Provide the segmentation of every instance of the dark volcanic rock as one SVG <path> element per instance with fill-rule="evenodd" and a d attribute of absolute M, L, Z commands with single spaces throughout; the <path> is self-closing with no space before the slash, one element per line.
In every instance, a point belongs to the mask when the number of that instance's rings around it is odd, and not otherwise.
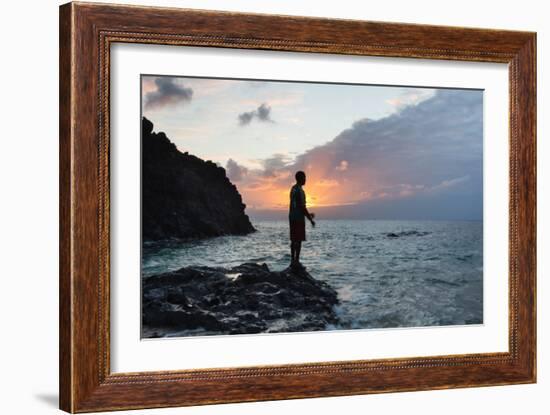
<path fill-rule="evenodd" d="M 205 161 L 189 154 L 180 152 L 164 133 L 153 133 L 153 123 L 143 117 L 142 124 L 142 231 L 144 240 L 156 240 L 172 238 L 195 238 L 234 234 L 245 234 L 255 231 L 245 211 L 245 206 L 237 189 L 226 176 L 225 169 L 210 161 Z"/>
<path fill-rule="evenodd" d="M 144 280 L 142 286 L 142 320 L 144 337 L 161 337 L 167 335 L 220 334 L 241 334 L 246 333 L 306 331 L 323 330 L 329 324 L 336 324 L 338 320 L 333 307 L 338 303 L 337 293 L 326 283 L 316 280 L 305 270 L 288 268 L 280 272 L 271 272 L 266 264 L 246 263 L 231 269 L 203 267 L 188 267 L 172 272 L 152 276 Z"/>
<path fill-rule="evenodd" d="M 425 236 L 430 234 L 432 232 L 420 231 L 413 230 L 409 231 L 405 231 L 394 233 L 395 232 L 387 233 L 386 236 L 390 238 L 395 238 L 407 236 Z"/>

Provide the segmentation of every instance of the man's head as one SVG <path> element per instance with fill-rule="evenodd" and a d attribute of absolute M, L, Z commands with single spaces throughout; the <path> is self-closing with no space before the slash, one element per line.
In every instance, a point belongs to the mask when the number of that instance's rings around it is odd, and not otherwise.
<path fill-rule="evenodd" d="M 295 175 L 296 182 L 300 185 L 302 186 L 305 185 L 306 181 L 306 176 L 304 172 L 302 171 L 298 171 Z"/>

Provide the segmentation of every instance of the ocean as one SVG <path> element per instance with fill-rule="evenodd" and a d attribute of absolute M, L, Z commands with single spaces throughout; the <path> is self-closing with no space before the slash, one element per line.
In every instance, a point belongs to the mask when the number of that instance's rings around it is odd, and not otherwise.
<path fill-rule="evenodd" d="M 477 324 L 483 323 L 483 222 L 477 221 L 319 220 L 315 229 L 307 224 L 307 241 L 303 243 L 301 261 L 314 278 L 327 282 L 337 291 L 340 301 L 337 310 L 340 321 L 339 326 L 326 329 L 362 329 Z M 290 264 L 289 231 L 287 221 L 252 221 L 257 231 L 245 236 L 227 236 L 191 241 L 144 242 L 142 253 L 142 278 L 192 265 L 230 268 L 246 262 L 266 263 L 271 270 L 282 270 Z"/>

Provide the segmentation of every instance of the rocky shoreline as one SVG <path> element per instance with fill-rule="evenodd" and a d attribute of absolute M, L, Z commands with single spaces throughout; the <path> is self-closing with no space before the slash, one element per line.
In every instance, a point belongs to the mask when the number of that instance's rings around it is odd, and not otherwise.
<path fill-rule="evenodd" d="M 227 178 L 225 169 L 210 161 L 206 161 L 187 153 L 181 153 L 163 132 L 153 132 L 154 128 L 153 123 L 144 117 L 142 121 L 142 236 L 144 241 L 153 241 L 157 240 L 201 238 L 225 235 L 244 235 L 255 231 L 245 211 L 246 207 L 235 185 Z"/>
<path fill-rule="evenodd" d="M 223 334 L 268 333 L 325 330 L 327 326 L 338 324 L 338 319 L 334 306 L 339 303 L 336 291 L 324 282 L 316 280 L 304 269 L 288 268 L 282 271 L 270 271 L 266 264 L 245 263 L 231 269 L 204 267 L 185 267 L 176 271 L 159 274 L 144 279 L 142 283 L 142 337 L 147 338 L 196 335 Z"/>

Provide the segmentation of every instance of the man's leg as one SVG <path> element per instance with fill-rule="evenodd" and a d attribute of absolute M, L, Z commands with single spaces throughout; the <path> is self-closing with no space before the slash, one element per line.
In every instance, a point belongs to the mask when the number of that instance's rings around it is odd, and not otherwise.
<path fill-rule="evenodd" d="M 295 242 L 293 241 L 292 240 L 290 245 L 291 247 L 291 262 L 293 263 L 295 260 L 296 255 Z"/>
<path fill-rule="evenodd" d="M 294 244 L 296 244 L 295 249 L 295 255 L 296 261 L 298 264 L 300 259 L 301 245 L 301 241 L 298 241 Z"/>

